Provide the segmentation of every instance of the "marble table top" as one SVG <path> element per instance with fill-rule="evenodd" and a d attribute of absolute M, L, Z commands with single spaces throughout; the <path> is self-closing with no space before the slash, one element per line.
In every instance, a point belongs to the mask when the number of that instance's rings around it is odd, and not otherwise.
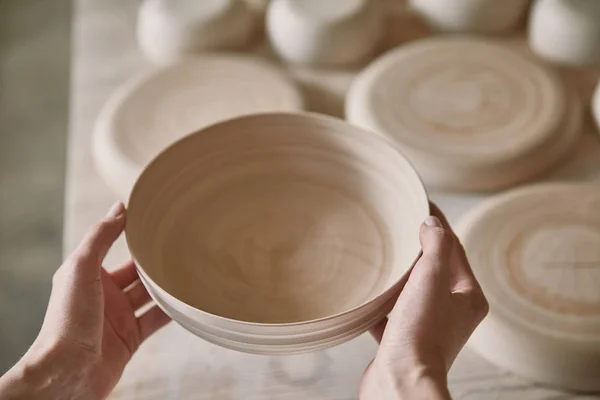
<path fill-rule="evenodd" d="M 356 398 L 360 376 L 375 354 L 376 344 L 370 336 L 364 335 L 343 345 L 322 352 L 297 356 L 271 357 L 243 354 L 224 349 L 205 342 L 172 323 L 144 343 L 128 366 L 111 399 L 298 399 L 343 400 Z M 89 225 L 102 216 L 116 198 L 101 180 L 95 169 L 91 155 L 90 142 L 94 121 L 102 105 L 116 88 L 128 79 L 149 67 L 136 48 L 134 27 L 138 1 L 108 0 L 76 0 L 75 5 L 70 122 L 64 242 L 65 255 L 73 249 Z M 591 399 L 596 397 L 570 394 L 539 386 L 496 368 L 466 348 L 458 358 L 450 373 L 449 383 L 454 399 L 505 399 L 542 400 Z M 301 85 L 310 110 L 342 116 L 344 94 L 355 72 L 351 71 L 318 71 L 295 69 L 290 71 Z M 587 132 L 577 151 L 565 165 L 544 179 L 600 181 L 600 139 L 589 120 Z M 425 35 L 427 31 L 398 5 L 390 9 L 389 18 L 398 18 L 392 25 L 386 41 L 388 47 Z M 462 213 L 486 196 L 480 195 L 457 195 L 433 192 L 432 197 L 448 215 L 454 222 Z M 598 77 L 597 71 L 576 71 L 565 74 L 585 99 L 589 98 L 591 86 Z M 123 261 L 129 256 L 122 237 L 111 251 L 105 263 L 109 267 Z"/>

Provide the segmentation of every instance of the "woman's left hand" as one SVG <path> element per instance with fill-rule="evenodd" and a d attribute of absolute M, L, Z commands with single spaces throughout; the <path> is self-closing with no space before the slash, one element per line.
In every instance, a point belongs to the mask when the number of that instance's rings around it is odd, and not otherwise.
<path fill-rule="evenodd" d="M 143 341 L 170 321 L 169 317 L 155 305 L 138 317 L 134 313 L 151 301 L 150 296 L 140 281 L 132 261 L 111 272 L 107 272 L 101 265 L 109 249 L 123 231 L 125 224 L 125 207 L 119 202 L 109 212 L 106 217 L 92 228 L 78 247 L 57 270 L 54 276 L 49 304 L 41 330 L 35 342 L 23 358 L 6 374 L 0 379 L 0 399 L 102 399 L 108 396 L 117 383 L 126 365 Z"/>

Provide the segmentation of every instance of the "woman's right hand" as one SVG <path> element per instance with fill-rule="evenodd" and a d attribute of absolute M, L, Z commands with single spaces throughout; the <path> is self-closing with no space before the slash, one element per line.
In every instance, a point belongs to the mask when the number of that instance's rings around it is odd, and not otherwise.
<path fill-rule="evenodd" d="M 374 327 L 371 332 L 380 345 L 375 358 L 364 373 L 361 383 L 360 392 L 361 399 L 450 399 L 447 387 L 447 373 L 454 360 L 474 330 L 488 313 L 488 303 L 471 269 L 463 247 L 438 208 L 432 204 L 432 216 L 426 219 L 422 225 L 419 233 L 423 254 L 415 265 L 389 317 Z"/>

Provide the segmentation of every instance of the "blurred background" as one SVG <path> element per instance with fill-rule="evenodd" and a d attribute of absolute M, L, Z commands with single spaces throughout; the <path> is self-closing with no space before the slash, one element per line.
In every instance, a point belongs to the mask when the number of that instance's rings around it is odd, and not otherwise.
<path fill-rule="evenodd" d="M 51 276 L 60 263 L 62 236 L 69 85 L 70 43 L 72 4 L 70 0 L 0 0 L 0 374 L 6 371 L 27 349 L 39 330 L 50 291 Z"/>

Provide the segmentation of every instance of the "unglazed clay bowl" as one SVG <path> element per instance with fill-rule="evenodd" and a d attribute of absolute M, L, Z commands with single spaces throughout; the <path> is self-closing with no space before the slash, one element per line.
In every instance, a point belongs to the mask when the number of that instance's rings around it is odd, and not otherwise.
<path fill-rule="evenodd" d="M 127 242 L 139 269 L 142 280 L 157 303 L 182 326 L 207 340 L 241 351 L 276 354 L 309 351 L 343 342 L 365 331 L 390 310 L 399 284 L 419 254 L 418 229 L 429 210 L 425 190 L 414 168 L 390 141 L 334 118 L 321 115 L 277 113 L 245 116 L 217 124 L 190 135 L 169 147 L 150 163 L 136 183 L 130 197 L 126 232 Z"/>
<path fill-rule="evenodd" d="M 435 31 L 447 32 L 480 33 L 492 34 L 497 33 L 504 33 L 515 29 L 522 18 L 530 0 L 505 0 L 501 1 L 495 0 L 409 0 L 410 7 L 425 20 L 424 21 Z"/>
<path fill-rule="evenodd" d="M 591 109 L 594 120 L 598 129 L 599 134 L 600 132 L 600 83 L 598 83 L 594 92 L 592 99 Z"/>
<path fill-rule="evenodd" d="M 600 391 L 600 294 L 598 287 L 600 278 L 600 188 L 597 183 L 555 183 L 526 186 L 491 197 L 467 213 L 457 225 L 457 233 L 463 243 L 474 272 L 489 302 L 491 312 L 475 331 L 468 344 L 483 357 L 501 368 L 545 384 L 576 391 Z"/>
<path fill-rule="evenodd" d="M 188 58 L 208 50 L 231 50 L 245 48 L 252 39 L 255 26 L 254 18 L 251 11 L 243 0 L 145 0 L 139 8 L 137 24 L 137 36 L 139 47 L 149 59 L 159 64 L 169 64 L 184 58 Z"/>
<path fill-rule="evenodd" d="M 536 0 L 532 7 L 529 23 L 528 35 L 531 48 L 540 56 L 550 61 L 565 65 L 578 66 L 600 66 L 600 1 L 594 0 Z"/>
<path fill-rule="evenodd" d="M 354 65 L 365 61 L 374 54 L 382 36 L 384 23 L 381 6 L 378 1 L 364 0 L 274 0 L 269 3 L 266 18 L 267 33 L 272 46 L 282 59 L 292 63 L 326 67 Z"/>

